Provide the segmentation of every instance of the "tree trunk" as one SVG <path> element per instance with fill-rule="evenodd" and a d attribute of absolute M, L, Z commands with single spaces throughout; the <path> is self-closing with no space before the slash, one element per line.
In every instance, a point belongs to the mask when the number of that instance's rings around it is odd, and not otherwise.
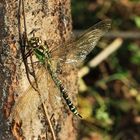
<path fill-rule="evenodd" d="M 39 84 L 39 93 L 35 91 L 29 83 L 23 61 L 21 58 L 21 54 L 19 42 L 19 32 L 18 28 L 19 24 L 18 20 L 19 8 L 19 1 L 15 0 L 1 0 L 0 5 L 0 24 L 1 28 L 0 35 L 1 45 L 0 49 L 1 53 L 0 62 L 1 67 L 0 68 L 0 100 L 0 132 L 1 140 L 9 140 L 16 139 L 20 140 L 24 139 L 29 140 L 46 139 L 50 140 L 53 139 L 68 140 L 72 140 L 76 139 L 76 128 L 75 130 L 76 122 L 72 113 L 71 113 L 63 100 L 59 90 L 55 85 L 47 71 L 40 65 L 36 65 L 35 70 L 38 86 Z M 47 42 L 50 49 L 60 46 L 63 43 L 70 39 L 71 32 L 72 28 L 71 25 L 71 21 L 70 0 L 53 0 L 49 1 L 45 0 L 40 1 L 36 0 L 24 0 L 27 34 L 28 38 L 32 38 L 33 33 L 42 40 Z M 69 93 L 69 97 L 73 97 L 72 100 L 75 104 L 75 98 L 77 91 L 76 71 L 72 66 L 68 66 L 62 65 L 62 73 L 58 76 L 63 82 Z M 22 27 L 23 27 L 24 20 L 22 15 L 21 21 Z M 32 83 L 36 83 L 35 82 L 32 77 L 31 79 Z M 20 14 L 23 15 L 22 11 Z M 24 29 L 22 28 L 22 32 Z"/>

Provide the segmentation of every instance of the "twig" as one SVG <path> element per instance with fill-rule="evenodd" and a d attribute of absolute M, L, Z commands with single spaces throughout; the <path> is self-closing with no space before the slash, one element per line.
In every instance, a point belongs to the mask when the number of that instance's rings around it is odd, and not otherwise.
<path fill-rule="evenodd" d="M 32 69 L 32 74 L 34 75 L 32 75 L 34 78 L 36 87 L 35 85 L 35 88 L 32 82 L 31 83 L 30 77 L 28 71 L 29 73 L 29 69 L 27 59 L 25 55 L 25 51 L 26 43 L 28 44 L 28 39 L 27 35 L 26 22 L 24 7 L 24 2 L 23 0 L 19 0 L 19 9 L 18 22 L 19 38 L 19 42 L 21 49 L 22 56 L 26 71 L 27 78 L 29 82 L 33 89 L 37 92 L 39 97 L 42 104 L 43 109 L 47 120 L 50 128 L 53 140 L 56 140 L 55 134 L 50 120 L 49 117 L 48 112 L 47 114 L 47 109 L 42 99 L 42 98 L 38 85 L 37 80 L 35 74 L 34 67 L 32 59 L 32 56 L 30 56 L 31 65 Z M 24 20 L 24 30 L 25 38 L 23 38 L 21 31 L 21 23 L 20 18 L 21 18 L 20 14 L 20 10 L 22 4 L 23 19 L 24 17 L 23 22 Z"/>
<path fill-rule="evenodd" d="M 42 105 L 45 113 L 45 115 L 47 119 L 47 121 L 49 125 L 52 136 L 53 140 L 56 140 L 56 138 L 53 127 L 52 128 L 52 124 L 50 120 L 49 116 L 47 112 L 47 109 L 43 101 Z"/>

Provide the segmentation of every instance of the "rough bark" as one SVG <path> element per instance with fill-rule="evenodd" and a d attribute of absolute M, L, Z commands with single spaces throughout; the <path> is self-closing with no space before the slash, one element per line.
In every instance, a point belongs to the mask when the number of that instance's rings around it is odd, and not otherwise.
<path fill-rule="evenodd" d="M 21 54 L 18 42 L 19 41 L 18 30 L 18 0 L 1 0 L 0 5 L 0 38 L 1 42 L 0 47 L 1 54 L 0 61 L 0 104 L 0 132 L 1 140 L 24 139 L 30 140 L 43 139 L 53 139 L 50 131 L 50 127 L 46 118 L 46 114 L 42 105 L 43 100 L 46 110 L 55 134 L 56 139 L 65 140 L 72 140 L 76 139 L 76 131 L 75 127 L 76 125 L 75 120 L 72 113 L 68 109 L 64 102 L 60 93 L 46 70 L 40 65 L 35 69 L 39 86 L 39 91 L 41 95 L 42 102 L 40 99 L 39 95 L 31 86 L 27 78 L 24 65 L 21 58 Z M 29 38 L 33 36 L 32 31 L 35 30 L 35 36 L 39 37 L 42 40 L 46 40 L 50 48 L 54 48 L 59 46 L 63 43 L 70 39 L 71 31 L 71 21 L 70 0 L 53 0 L 49 1 L 45 0 L 24 0 L 26 18 L 27 28 L 27 34 Z M 75 103 L 75 93 L 77 93 L 76 71 L 72 66 L 68 66 L 62 65 L 62 72 L 59 76 L 64 83 L 69 92 L 70 97 L 74 97 L 72 99 Z"/>

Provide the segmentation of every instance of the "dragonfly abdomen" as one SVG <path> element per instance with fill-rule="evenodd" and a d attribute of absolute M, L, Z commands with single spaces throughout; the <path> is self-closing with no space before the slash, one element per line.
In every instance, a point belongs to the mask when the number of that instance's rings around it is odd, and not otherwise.
<path fill-rule="evenodd" d="M 66 102 L 66 103 L 71 111 L 72 112 L 76 115 L 80 117 L 81 119 L 82 117 L 78 112 L 76 108 L 73 104 L 68 96 L 68 92 L 67 91 L 64 87 L 64 86 L 59 78 L 58 79 L 57 73 L 56 73 L 51 69 L 51 65 L 48 61 L 47 67 L 52 78 L 54 82 L 57 86 L 62 94 L 63 97 Z"/>
<path fill-rule="evenodd" d="M 76 115 L 82 118 L 80 114 L 78 112 L 76 108 L 73 104 L 68 96 L 67 90 L 66 90 L 62 84 L 60 84 L 60 90 L 63 95 L 63 97 L 65 100 L 70 110 Z"/>

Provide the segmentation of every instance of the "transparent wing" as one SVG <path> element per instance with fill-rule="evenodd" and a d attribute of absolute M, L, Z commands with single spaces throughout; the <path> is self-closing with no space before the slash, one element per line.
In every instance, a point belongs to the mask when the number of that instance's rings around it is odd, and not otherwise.
<path fill-rule="evenodd" d="M 85 59 L 85 58 L 93 49 L 96 45 L 100 38 L 110 29 L 111 25 L 111 20 L 108 19 L 100 22 L 91 27 L 77 39 L 70 43 L 61 47 L 59 47 L 59 49 L 57 53 L 57 57 L 61 60 L 65 61 L 67 63 L 74 63 Z M 52 52 L 52 56 L 55 56 L 56 54 L 56 52 Z"/>

